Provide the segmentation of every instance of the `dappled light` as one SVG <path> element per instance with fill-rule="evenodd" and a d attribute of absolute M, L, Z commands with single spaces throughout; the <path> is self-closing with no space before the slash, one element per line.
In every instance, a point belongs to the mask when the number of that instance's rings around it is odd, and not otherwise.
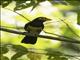
<path fill-rule="evenodd" d="M 1 11 L 1 20 L 0 18 L 1 26 L 0 28 L 1 32 L 1 39 L 0 48 L 1 52 L 0 55 L 1 55 L 0 59 L 5 60 L 79 60 L 80 58 L 80 21 L 79 23 L 80 17 L 78 17 L 78 16 L 80 12 L 80 4 L 78 4 L 79 1 L 74 3 L 74 0 L 72 4 L 71 2 L 66 0 L 62 1 L 58 0 L 43 0 L 37 1 L 39 0 L 35 0 L 25 1 L 27 0 L 20 1 L 16 0 L 12 1 L 12 0 L 10 1 L 1 1 L 2 4 L 0 5 Z M 27 32 L 25 29 L 25 24 L 26 24 L 36 19 L 34 18 L 38 18 L 40 17 L 44 17 L 50 19 L 50 20 L 43 23 L 44 27 L 44 29 L 38 34 L 32 32 L 37 30 L 38 29 L 30 25 L 27 29 Z M 37 37 L 37 40 L 35 44 L 25 43 L 23 43 L 21 42 L 25 36 L 30 37 Z M 30 34 L 29 30 L 32 31 Z M 30 28 L 33 27 L 34 29 Z M 37 23 L 33 24 L 34 25 Z M 34 38 L 33 40 L 35 40 Z M 33 30 L 30 30 L 31 29 Z"/>

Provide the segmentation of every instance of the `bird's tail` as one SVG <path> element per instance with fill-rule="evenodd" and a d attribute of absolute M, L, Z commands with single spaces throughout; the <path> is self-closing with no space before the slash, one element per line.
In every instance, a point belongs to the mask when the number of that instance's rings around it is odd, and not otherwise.
<path fill-rule="evenodd" d="M 31 44 L 35 44 L 37 40 L 37 37 L 29 36 L 25 36 L 21 42 L 22 43 Z"/>

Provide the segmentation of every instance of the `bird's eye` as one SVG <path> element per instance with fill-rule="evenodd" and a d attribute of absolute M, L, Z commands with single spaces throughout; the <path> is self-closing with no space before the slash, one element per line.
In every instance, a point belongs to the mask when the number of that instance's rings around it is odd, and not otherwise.
<path fill-rule="evenodd" d="M 38 18 L 41 20 L 43 18 Z"/>

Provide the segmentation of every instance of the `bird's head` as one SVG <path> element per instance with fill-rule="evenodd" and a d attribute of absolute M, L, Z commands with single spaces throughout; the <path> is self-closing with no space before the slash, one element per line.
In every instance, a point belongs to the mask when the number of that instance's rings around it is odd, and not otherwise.
<path fill-rule="evenodd" d="M 44 17 L 39 17 L 35 19 L 35 21 L 44 22 L 52 20 L 51 19 Z"/>

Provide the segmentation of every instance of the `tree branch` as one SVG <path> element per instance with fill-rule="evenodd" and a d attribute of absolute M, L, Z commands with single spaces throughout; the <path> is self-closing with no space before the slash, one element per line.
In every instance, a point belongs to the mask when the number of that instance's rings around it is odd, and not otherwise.
<path fill-rule="evenodd" d="M 35 35 L 35 37 L 39 37 L 48 39 L 61 41 L 74 43 L 78 43 L 79 45 L 80 41 L 75 39 L 73 40 L 67 38 L 61 37 L 55 37 L 43 35 Z M 21 32 L 9 29 L 3 28 L 5 27 L 0 27 L 0 30 L 3 31 L 12 33 L 17 34 L 30 36 L 34 36 L 34 35 L 27 32 Z"/>

